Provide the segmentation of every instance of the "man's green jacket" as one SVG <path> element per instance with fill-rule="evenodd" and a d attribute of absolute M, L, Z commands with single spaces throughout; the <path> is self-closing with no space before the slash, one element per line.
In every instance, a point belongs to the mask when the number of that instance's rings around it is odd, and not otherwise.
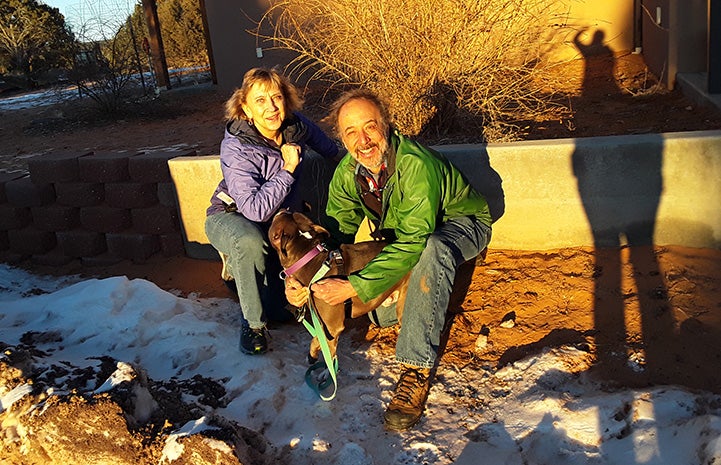
<path fill-rule="evenodd" d="M 387 161 L 388 179 L 382 194 L 382 218 L 378 217 L 362 203 L 360 196 L 361 189 L 356 180 L 357 162 L 347 153 L 336 169 L 330 184 L 326 212 L 329 217 L 328 227 L 334 239 L 342 243 L 352 243 L 361 223 L 366 216 L 372 219 L 382 230 L 391 229 L 396 237 L 363 269 L 349 276 L 349 280 L 361 300 L 365 302 L 381 294 L 395 284 L 416 265 L 431 233 L 448 219 L 466 216 L 473 216 L 486 225 L 491 226 L 491 215 L 485 198 L 470 186 L 468 181 L 443 155 L 412 140 L 392 130 L 389 141 L 391 153 Z"/>

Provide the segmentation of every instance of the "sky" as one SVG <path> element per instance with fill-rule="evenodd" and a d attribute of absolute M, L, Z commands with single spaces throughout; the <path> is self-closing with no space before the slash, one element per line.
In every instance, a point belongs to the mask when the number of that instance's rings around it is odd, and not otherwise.
<path fill-rule="evenodd" d="M 82 38 L 94 38 L 109 37 L 126 18 L 131 11 L 136 2 L 135 0 L 39 0 L 48 5 L 59 9 L 74 32 Z"/>
<path fill-rule="evenodd" d="M 206 412 L 221 415 L 262 434 L 279 449 L 290 445 L 294 465 L 327 464 L 362 465 L 456 464 L 467 465 L 483 463 L 498 465 L 544 464 L 563 465 L 689 465 L 721 462 L 721 397 L 673 386 L 609 391 L 583 374 L 591 355 L 572 346 L 549 349 L 498 370 L 493 367 L 457 367 L 440 365 L 428 399 L 425 416 L 413 430 L 390 434 L 382 428 L 382 414 L 397 378 L 396 364 L 384 358 L 374 344 L 342 335 L 339 345 L 338 391 L 334 400 L 324 401 L 304 383 L 305 357 L 310 337 L 301 325 L 286 325 L 270 330 L 270 351 L 262 356 L 244 356 L 238 351 L 239 309 L 235 300 L 167 292 L 148 281 L 117 276 L 103 279 L 55 278 L 34 275 L 0 263 L 0 341 L 13 347 L 28 330 L 54 334 L 37 347 L 48 355 L 35 361 L 40 364 L 62 364 L 97 369 L 97 356 L 110 356 L 118 362 L 119 372 L 125 362 L 141 366 L 153 380 L 186 379 L 199 375 L 216 379 L 225 387 L 227 406 Z M 24 395 L 23 386 L 0 385 L 0 412 Z M 87 386 L 88 391 L 110 389 L 114 383 L 109 381 L 103 387 Z M 51 395 L 63 394 L 63 386 L 58 384 Z M 484 350 L 480 340 L 476 350 Z"/>

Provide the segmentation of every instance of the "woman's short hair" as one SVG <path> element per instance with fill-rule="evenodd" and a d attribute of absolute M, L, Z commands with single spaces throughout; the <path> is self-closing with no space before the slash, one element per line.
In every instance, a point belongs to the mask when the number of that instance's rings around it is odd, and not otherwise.
<path fill-rule="evenodd" d="M 377 107 L 380 113 L 382 121 L 380 122 L 383 132 L 387 134 L 391 124 L 390 115 L 387 104 L 373 91 L 362 88 L 344 92 L 332 105 L 328 116 L 324 119 L 331 124 L 338 137 L 342 138 L 341 130 L 338 126 L 338 115 L 341 108 L 347 103 L 352 100 L 363 99 L 369 101 Z"/>
<path fill-rule="evenodd" d="M 303 101 L 295 87 L 288 78 L 275 69 L 261 68 L 253 68 L 245 73 L 241 86 L 235 89 L 232 95 L 225 103 L 225 116 L 227 120 L 248 119 L 242 108 L 242 104 L 246 102 L 247 95 L 252 86 L 258 83 L 277 86 L 283 95 L 287 114 L 300 110 L 302 107 Z"/>

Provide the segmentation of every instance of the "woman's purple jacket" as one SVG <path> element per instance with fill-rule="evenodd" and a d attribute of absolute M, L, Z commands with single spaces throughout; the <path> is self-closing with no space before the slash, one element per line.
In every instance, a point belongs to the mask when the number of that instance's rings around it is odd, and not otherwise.
<path fill-rule="evenodd" d="M 269 221 L 280 208 L 288 208 L 292 211 L 301 211 L 302 200 L 299 195 L 299 187 L 295 180 L 300 177 L 307 146 L 325 158 L 332 158 L 339 154 L 339 146 L 331 139 L 314 123 L 299 113 L 294 113 L 285 120 L 281 128 L 284 143 L 294 143 L 302 146 L 301 161 L 294 174 L 282 169 L 283 163 L 280 148 L 274 143 L 264 138 L 246 120 L 235 120 L 227 123 L 220 150 L 220 160 L 223 177 L 211 199 L 211 204 L 206 213 L 210 215 L 225 211 L 225 207 L 218 195 L 222 191 L 233 199 L 237 208 L 237 213 L 254 222 L 263 223 Z"/>

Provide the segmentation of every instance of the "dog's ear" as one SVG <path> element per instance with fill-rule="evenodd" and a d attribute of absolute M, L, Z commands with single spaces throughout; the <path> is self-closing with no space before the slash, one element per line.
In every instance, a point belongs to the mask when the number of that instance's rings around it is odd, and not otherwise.
<path fill-rule="evenodd" d="M 305 236 L 310 235 L 314 238 L 320 236 L 325 238 L 330 237 L 329 231 L 319 225 L 314 223 L 306 216 L 301 213 L 295 212 L 297 213 L 293 213 L 293 218 L 295 222 L 298 227 L 300 233 Z"/>

